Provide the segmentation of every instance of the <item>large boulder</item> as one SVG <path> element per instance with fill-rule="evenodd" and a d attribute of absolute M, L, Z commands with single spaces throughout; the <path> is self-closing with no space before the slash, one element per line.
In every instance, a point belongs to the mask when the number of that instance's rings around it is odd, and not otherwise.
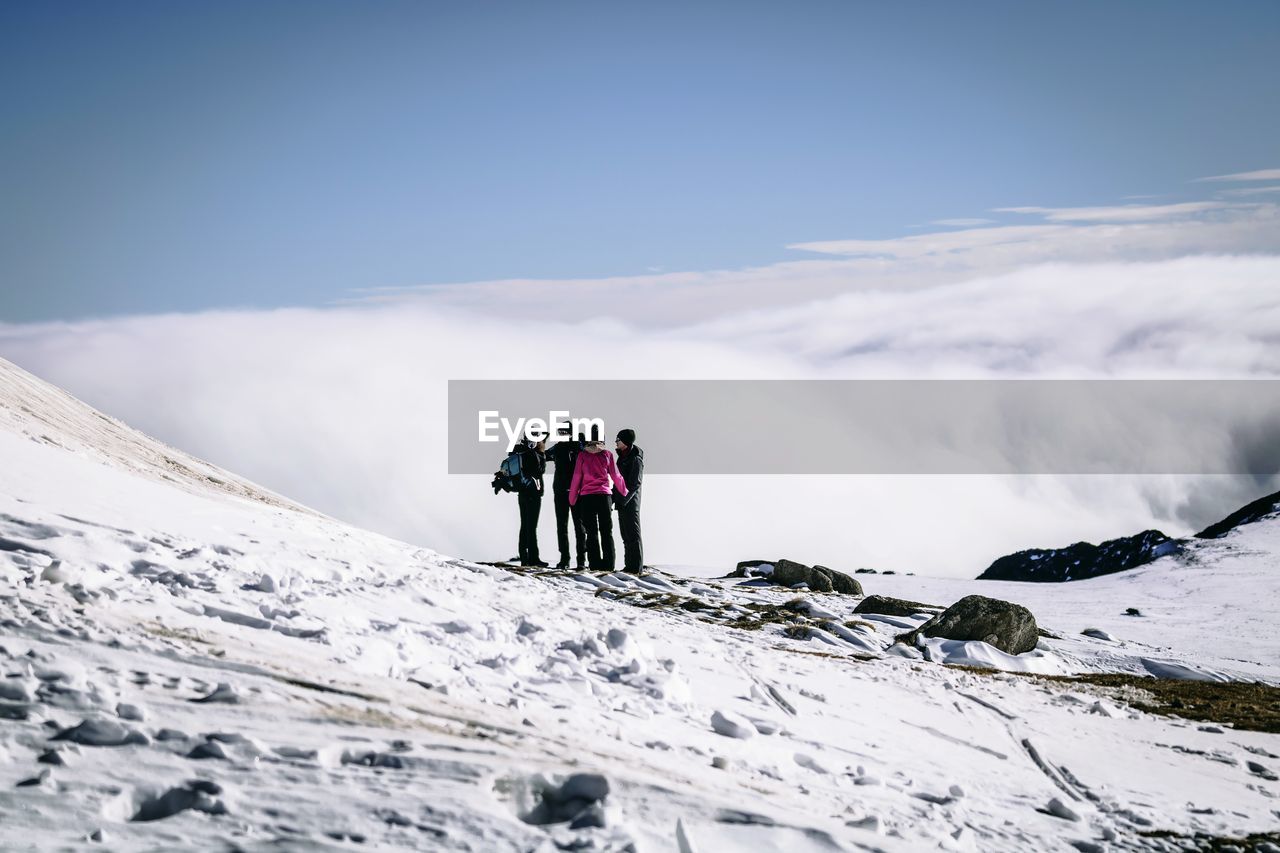
<path fill-rule="evenodd" d="M 942 612 L 911 631 L 898 637 L 896 641 L 915 646 L 918 636 L 937 637 L 963 641 L 983 641 L 1009 654 L 1020 654 L 1033 650 L 1037 644 L 1039 633 L 1034 616 L 1028 609 L 1020 605 L 979 595 L 971 595 L 963 598 Z"/>
<path fill-rule="evenodd" d="M 854 613 L 858 613 L 907 617 L 922 613 L 932 613 L 941 612 L 944 608 L 940 606 L 927 604 L 880 595 L 870 595 L 863 599 L 854 609 Z"/>
<path fill-rule="evenodd" d="M 801 583 L 807 584 L 810 590 L 817 592 L 834 592 L 852 595 L 862 595 L 863 591 L 859 582 L 847 574 L 822 566 L 809 566 L 789 560 L 783 559 L 775 562 L 771 579 L 777 584 L 790 587 Z"/>
<path fill-rule="evenodd" d="M 749 577 L 755 574 L 759 574 L 755 570 L 762 566 L 772 566 L 775 561 L 771 560 L 752 559 L 743 561 L 737 563 L 735 571 L 727 577 Z"/>
<path fill-rule="evenodd" d="M 809 566 L 790 560 L 756 560 L 738 562 L 735 571 L 727 577 L 752 577 L 765 578 L 779 585 L 791 587 L 801 584 L 807 584 L 810 590 L 817 592 L 832 592 L 860 596 L 864 593 L 859 582 L 847 574 L 822 566 Z"/>

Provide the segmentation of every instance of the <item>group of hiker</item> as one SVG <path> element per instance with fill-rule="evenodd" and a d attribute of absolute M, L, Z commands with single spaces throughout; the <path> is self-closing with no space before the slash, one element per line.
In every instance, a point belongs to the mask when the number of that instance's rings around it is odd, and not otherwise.
<path fill-rule="evenodd" d="M 575 567 L 610 571 L 616 568 L 612 512 L 617 511 L 626 572 L 640 573 L 644 565 L 639 514 L 644 462 L 643 450 L 635 444 L 635 431 L 628 428 L 616 433 L 615 454 L 606 448 L 598 429 L 593 429 L 590 436 L 562 437 L 547 449 L 546 438 L 523 440 L 512 452 L 494 479 L 495 492 L 504 489 L 517 492 L 520 515 L 519 558 L 520 565 L 544 567 L 550 565 L 540 559 L 536 530 L 545 491 L 544 478 L 547 463 L 556 465 L 552 483 L 560 558 L 556 568 L 569 568 L 571 556 L 569 530 L 572 526 L 576 558 Z"/>

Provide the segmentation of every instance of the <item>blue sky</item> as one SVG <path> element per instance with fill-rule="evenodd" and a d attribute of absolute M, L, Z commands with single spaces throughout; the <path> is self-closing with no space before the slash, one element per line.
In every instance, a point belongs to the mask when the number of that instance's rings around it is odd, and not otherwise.
<path fill-rule="evenodd" d="M 805 256 L 787 245 L 822 241 L 883 240 L 938 229 L 934 220 L 989 218 L 1003 224 L 1023 220 L 992 208 L 1108 206 L 1151 193 L 1159 204 L 1208 198 L 1212 187 L 1193 178 L 1280 166 L 1280 3 L 1220 3 L 595 3 L 9 2 L 0 11 L 0 322 L 238 306 L 319 305 L 371 288 L 512 278 L 592 278 L 763 265 Z"/>

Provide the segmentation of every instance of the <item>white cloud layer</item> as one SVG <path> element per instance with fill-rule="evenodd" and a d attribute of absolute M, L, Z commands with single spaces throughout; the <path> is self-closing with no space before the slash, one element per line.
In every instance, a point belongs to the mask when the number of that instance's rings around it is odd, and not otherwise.
<path fill-rule="evenodd" d="M 1264 187 L 1253 187 L 1224 190 L 1220 191 L 1219 194 L 1226 197 L 1247 197 L 1262 196 L 1280 193 L 1280 186 L 1268 186 Z"/>
<path fill-rule="evenodd" d="M 1108 206 L 1065 208 L 1051 208 L 1034 206 L 997 208 L 994 212 L 1040 215 L 1050 222 L 1146 222 L 1183 217 L 1215 211 L 1234 209 L 1243 210 L 1247 206 L 1217 201 L 1200 201 L 1158 205 L 1139 205 L 1135 204 Z"/>
<path fill-rule="evenodd" d="M 930 224 L 948 227 L 973 227 L 991 224 L 994 224 L 995 220 L 984 218 L 951 218 L 945 219 L 933 220 Z"/>
<path fill-rule="evenodd" d="M 444 425 L 447 379 L 572 378 L 1280 377 L 1280 205 L 1202 201 L 1163 205 L 1016 209 L 1043 222 L 986 227 L 977 219 L 938 220 L 952 230 L 881 240 L 833 240 L 790 246 L 825 257 L 736 270 L 655 274 L 595 280 L 521 280 L 379 290 L 329 308 L 155 316 L 72 323 L 0 326 L 0 354 L 150 433 L 328 513 L 448 553 L 487 559 L 515 553 L 516 510 L 510 496 L 493 496 L 485 478 L 447 476 Z M 1231 478 L 1003 477 L 796 478 L 655 476 L 646 484 L 645 525 L 649 560 L 726 566 L 741 558 L 786 556 L 847 568 L 862 566 L 969 576 L 1008 550 L 1117 536 L 1156 526 L 1180 534 L 1200 526 L 1276 484 Z M 1280 179 L 1279 169 L 1205 179 L 1237 182 Z M 543 554 L 554 554 L 553 512 L 547 503 L 542 526 Z M 761 452 L 791 437 L 760 436 Z M 715 436 L 690 436 L 715 454 Z M 632 423 L 644 444 L 645 422 Z"/>
<path fill-rule="evenodd" d="M 0 354 L 149 432 L 335 516 L 450 553 L 486 559 L 514 554 L 515 501 L 492 494 L 484 477 L 447 477 L 443 410 L 449 378 L 707 378 L 1036 376 L 1273 377 L 1280 375 L 1280 257 L 1190 257 L 1159 262 L 1052 264 L 907 288 L 850 289 L 838 297 L 716 316 L 698 323 L 642 328 L 611 318 L 530 321 L 518 309 L 476 313 L 428 299 L 315 309 L 152 316 L 78 323 L 0 327 Z M 997 477 L 798 478 L 653 476 L 646 486 L 645 529 L 650 561 L 727 565 L 739 559 L 785 555 L 845 568 L 860 566 L 970 576 L 1007 551 L 1125 534 L 1156 525 L 1173 534 L 1199 526 L 1268 486 L 1233 478 Z M 552 510 L 546 503 L 541 538 L 545 553 L 554 555 Z M 810 269 L 773 269 L 775 281 L 807 280 Z M 664 283 L 692 300 L 704 277 L 694 275 L 687 284 Z M 718 287 L 750 286 L 752 273 L 742 283 L 725 273 Z M 791 437 L 760 436 L 761 452 Z M 715 436 L 690 436 L 715 453 Z M 822 437 L 839 453 L 839 437 Z M 644 444 L 643 417 L 635 425 Z"/>
<path fill-rule="evenodd" d="M 1199 178 L 1195 182 L 1239 182 L 1280 180 L 1280 168 L 1276 169 L 1267 169 Z"/>
<path fill-rule="evenodd" d="M 1185 256 L 1280 253 L 1280 205 L 1264 203 L 1210 208 L 1177 218 L 1118 222 L 1060 222 L 968 228 L 877 240 L 848 239 L 791 244 L 788 248 L 827 256 L 741 269 L 667 273 L 586 280 L 515 280 L 393 288 L 358 294 L 352 301 L 364 303 L 422 303 L 497 316 L 520 316 L 558 322 L 617 317 L 632 325 L 653 328 L 693 325 L 748 310 L 775 310 L 857 292 L 925 290 L 976 278 L 997 275 L 1040 264 L 1151 261 Z"/>

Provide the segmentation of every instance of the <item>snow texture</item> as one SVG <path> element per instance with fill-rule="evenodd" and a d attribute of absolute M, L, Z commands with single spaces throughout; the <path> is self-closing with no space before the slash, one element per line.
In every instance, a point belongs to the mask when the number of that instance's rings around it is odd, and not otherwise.
<path fill-rule="evenodd" d="M 1158 717 L 1064 684 L 1004 673 L 1119 672 L 1216 679 L 1279 680 L 1280 522 L 1261 521 L 1128 572 L 1062 585 L 867 576 L 868 592 L 946 604 L 974 591 L 1024 604 L 1053 636 L 1028 655 L 1005 655 L 983 643 L 929 639 L 917 650 L 892 639 L 927 618 L 854 615 L 857 597 L 806 593 L 804 613 L 785 609 L 795 592 L 671 566 L 642 577 L 580 573 L 532 575 L 437 554 L 328 519 L 152 441 L 0 361 L 0 848 L 118 850 L 289 849 L 753 851 L 1138 849 L 1153 830 L 1235 837 L 1278 829 L 1277 736 Z M 806 621 L 739 627 L 764 610 Z"/>

